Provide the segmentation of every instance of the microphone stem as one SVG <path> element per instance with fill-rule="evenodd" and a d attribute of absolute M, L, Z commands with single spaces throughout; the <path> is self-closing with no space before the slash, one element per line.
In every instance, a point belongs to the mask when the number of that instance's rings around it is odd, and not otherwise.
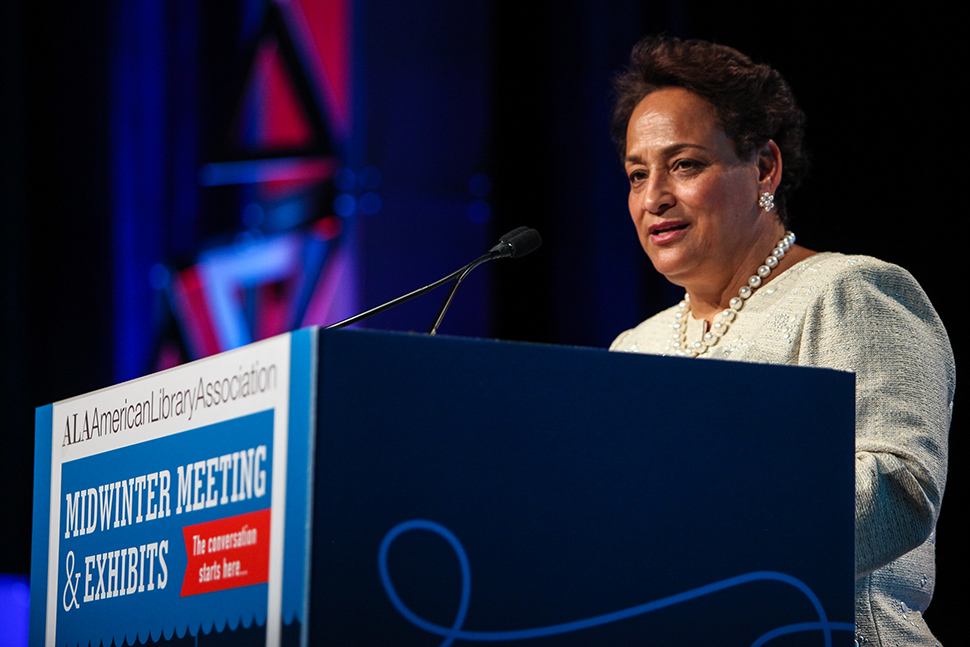
<path fill-rule="evenodd" d="M 342 328 L 353 324 L 370 317 L 390 308 L 410 300 L 434 289 L 461 275 L 465 274 L 472 269 L 496 256 L 495 252 L 488 252 L 472 262 L 433 283 L 413 291 L 386 303 L 354 316 L 324 327 L 323 330 Z"/>

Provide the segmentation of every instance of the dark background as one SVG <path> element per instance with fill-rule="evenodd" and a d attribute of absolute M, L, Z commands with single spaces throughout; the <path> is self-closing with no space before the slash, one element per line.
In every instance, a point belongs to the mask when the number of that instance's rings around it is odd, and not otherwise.
<path fill-rule="evenodd" d="M 383 169 L 388 204 L 400 190 L 399 206 L 357 224 L 363 307 L 430 281 L 478 253 L 499 235 L 523 223 L 537 228 L 545 238 L 543 248 L 526 259 L 485 269 L 458 299 L 482 304 L 482 321 L 447 320 L 441 332 L 604 347 L 614 336 L 677 298 L 644 258 L 627 214 L 624 178 L 607 133 L 609 81 L 641 34 L 661 31 L 727 43 L 783 71 L 808 115 L 808 144 L 814 159 L 812 176 L 790 202 L 793 229 L 809 249 L 869 254 L 907 267 L 923 285 L 951 333 L 959 364 L 963 344 L 956 311 L 957 257 L 962 254 L 959 194 L 966 142 L 960 106 L 953 89 L 966 53 L 957 50 L 956 17 L 928 6 L 847 12 L 845 5 L 810 3 L 770 8 L 761 3 L 633 2 L 404 3 L 370 0 L 354 4 L 356 141 L 348 156 Z M 1 354 L 0 411 L 4 417 L 0 482 L 0 572 L 25 573 L 29 568 L 33 407 L 113 384 L 118 378 L 113 340 L 114 285 L 119 279 L 112 251 L 112 176 L 110 67 L 117 52 L 117 3 L 3 3 L 0 15 L 0 165 Z M 963 577 L 967 532 L 956 525 L 969 488 L 961 459 L 967 452 L 958 407 L 951 433 L 950 477 L 939 527 L 937 596 L 926 617 L 943 643 L 957 641 L 956 592 Z M 441 188 L 456 150 L 492 179 L 492 218 L 455 251 L 448 221 L 431 207 L 452 188 Z M 419 312 L 384 315 L 374 326 L 407 330 L 422 326 L 438 304 L 435 298 Z M 418 242 L 425 251 L 417 256 L 399 252 Z M 439 248 L 447 261 L 434 263 Z"/>

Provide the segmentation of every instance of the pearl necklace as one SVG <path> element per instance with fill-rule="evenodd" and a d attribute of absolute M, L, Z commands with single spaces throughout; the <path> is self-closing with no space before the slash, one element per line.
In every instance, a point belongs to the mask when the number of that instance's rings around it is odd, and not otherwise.
<path fill-rule="evenodd" d="M 755 275 L 750 276 L 746 285 L 740 288 L 738 295 L 730 300 L 729 307 L 716 315 L 711 330 L 706 330 L 707 323 L 703 322 L 705 333 L 700 341 L 688 344 L 686 340 L 687 319 L 690 313 L 690 302 L 687 293 L 679 305 L 674 320 L 672 345 L 677 356 L 695 357 L 704 353 L 710 348 L 716 345 L 726 333 L 742 308 L 746 300 L 750 298 L 768 277 L 795 242 L 795 235 L 788 230 L 785 235 L 777 244 Z"/>

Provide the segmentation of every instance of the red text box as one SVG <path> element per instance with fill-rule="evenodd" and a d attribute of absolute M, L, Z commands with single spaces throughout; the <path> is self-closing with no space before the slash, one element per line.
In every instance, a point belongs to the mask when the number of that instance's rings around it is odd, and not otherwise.
<path fill-rule="evenodd" d="M 181 591 L 181 597 L 267 582 L 269 569 L 270 525 L 271 508 L 183 527 L 183 533 L 188 560 Z"/>

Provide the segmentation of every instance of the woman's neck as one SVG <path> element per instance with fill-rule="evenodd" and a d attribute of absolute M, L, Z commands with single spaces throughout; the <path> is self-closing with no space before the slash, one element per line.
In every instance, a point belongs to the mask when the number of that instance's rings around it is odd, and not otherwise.
<path fill-rule="evenodd" d="M 774 247 L 774 242 L 765 249 L 755 249 L 762 246 L 753 246 L 752 250 L 738 266 L 733 275 L 717 284 L 685 286 L 690 299 L 691 315 L 696 319 L 703 319 L 712 325 L 715 315 L 729 307 L 730 300 L 738 295 L 740 288 L 748 284 L 749 278 L 757 274 L 757 271 Z M 769 282 L 790 267 L 816 253 L 799 245 L 793 245 L 767 277 L 762 279 L 762 285 Z"/>

